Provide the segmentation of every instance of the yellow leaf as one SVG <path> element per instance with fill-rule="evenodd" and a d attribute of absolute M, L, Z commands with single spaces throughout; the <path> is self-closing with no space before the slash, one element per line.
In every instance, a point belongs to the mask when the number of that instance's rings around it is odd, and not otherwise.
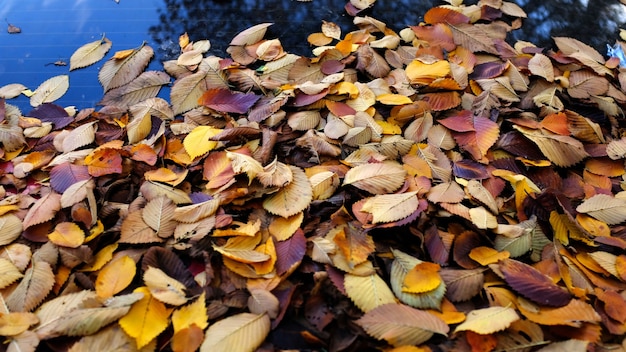
<path fill-rule="evenodd" d="M 186 328 L 188 328 L 194 324 L 203 330 L 208 326 L 208 318 L 204 292 L 192 303 L 184 306 L 174 311 L 172 315 L 172 323 L 175 334 Z"/>
<path fill-rule="evenodd" d="M 500 260 L 509 258 L 510 255 L 508 251 L 504 251 L 500 252 L 492 248 L 484 246 L 472 248 L 468 256 L 473 260 L 484 266 L 496 263 Z"/>
<path fill-rule="evenodd" d="M 20 334 L 28 329 L 32 325 L 37 324 L 39 321 L 38 317 L 34 314 L 29 312 L 11 312 L 9 313 L 0 313 L 0 335 L 5 336 L 14 336 Z"/>
<path fill-rule="evenodd" d="M 218 142 L 209 140 L 210 138 L 223 131 L 222 130 L 209 126 L 197 126 L 186 136 L 183 142 L 185 149 L 192 159 L 205 154 L 218 146 Z"/>
<path fill-rule="evenodd" d="M 413 267 L 406 275 L 403 280 L 402 289 L 403 292 L 414 293 L 422 293 L 434 290 L 442 283 L 442 279 L 439 273 L 440 266 L 438 264 L 427 262 L 421 262 Z"/>
<path fill-rule="evenodd" d="M 313 191 L 313 200 L 322 200 L 330 198 L 338 187 L 340 183 L 339 177 L 335 172 L 329 171 L 323 171 L 315 174 L 309 177 L 309 182 L 311 183 Z"/>
<path fill-rule="evenodd" d="M 133 304 L 131 308 L 127 314 L 119 320 L 119 324 L 128 335 L 134 338 L 138 349 L 140 349 L 145 346 L 153 340 L 162 332 L 166 329 L 169 324 L 169 318 L 172 310 L 167 308 L 165 304 L 155 299 L 150 293 L 148 287 L 138 287 L 134 292 L 144 294 L 143 298 L 137 302 Z"/>
<path fill-rule="evenodd" d="M 248 308 L 251 313 L 257 314 L 261 314 L 266 313 L 269 317 L 273 319 L 277 317 L 280 311 L 280 303 L 277 297 L 269 291 L 265 289 L 250 289 L 250 296 L 248 299 Z"/>
<path fill-rule="evenodd" d="M 480 229 L 492 229 L 496 228 L 498 224 L 495 216 L 483 207 L 482 206 L 469 209 L 469 213 L 471 221 Z"/>
<path fill-rule="evenodd" d="M 270 256 L 266 261 L 260 262 L 251 263 L 258 275 L 263 275 L 271 273 L 274 269 L 274 267 L 277 257 L 273 237 L 269 237 L 265 243 L 260 245 L 255 248 L 255 251 Z"/>
<path fill-rule="evenodd" d="M 392 161 L 388 161 L 380 163 L 371 163 L 359 165 L 350 169 L 345 175 L 343 185 L 352 185 L 358 188 L 374 194 L 381 194 L 390 193 L 398 189 L 405 181 L 406 172 L 398 162 Z"/>
<path fill-rule="evenodd" d="M 164 303 L 177 306 L 187 303 L 187 300 L 185 292 L 186 286 L 169 276 L 160 269 L 149 266 L 148 269 L 144 271 L 143 278 L 144 282 L 149 290 L 152 297 Z"/>
<path fill-rule="evenodd" d="M 110 262 L 102 268 L 98 274 L 95 284 L 96 294 L 101 298 L 109 298 L 125 289 L 132 281 L 136 272 L 136 262 L 127 255 Z"/>
<path fill-rule="evenodd" d="M 255 178 L 257 174 L 262 173 L 264 170 L 263 166 L 256 160 L 250 156 L 241 153 L 229 152 L 227 150 L 227 156 L 231 161 L 231 166 L 235 174 L 240 174 L 245 172 L 248 177 L 250 184 L 254 178 Z"/>
<path fill-rule="evenodd" d="M 19 279 L 23 277 L 22 273 L 16 266 L 13 262 L 5 258 L 0 258 L 0 289 L 4 288 L 10 285 L 15 282 Z"/>
<path fill-rule="evenodd" d="M 398 135 L 402 134 L 402 130 L 401 127 L 396 124 L 387 121 L 379 120 L 375 120 L 375 121 L 382 129 L 382 134 L 389 135 Z"/>
<path fill-rule="evenodd" d="M 593 236 L 598 236 L 607 237 L 611 236 L 610 227 L 604 222 L 596 219 L 592 217 L 585 214 L 580 214 L 580 213 L 576 215 L 576 220 L 581 227 L 586 231 Z"/>
<path fill-rule="evenodd" d="M 344 284 L 347 296 L 364 312 L 368 312 L 379 306 L 390 303 L 396 303 L 396 299 L 393 293 L 382 278 L 376 274 L 374 274 L 367 276 L 359 276 L 350 274 L 346 274 L 344 278 Z"/>
<path fill-rule="evenodd" d="M 287 218 L 279 217 L 274 217 L 270 224 L 268 229 L 271 235 L 278 241 L 283 241 L 289 239 L 301 225 L 303 221 L 304 217 L 304 212 L 300 212 Z"/>
<path fill-rule="evenodd" d="M 506 329 L 512 322 L 519 320 L 519 317 L 513 308 L 507 307 L 494 306 L 492 307 L 480 309 L 476 309 L 468 313 L 466 320 L 455 329 L 455 333 L 461 331 L 471 331 L 485 335 Z"/>
<path fill-rule="evenodd" d="M 377 95 L 376 100 L 383 104 L 388 105 L 398 105 L 411 104 L 413 101 L 408 97 L 400 94 L 396 94 L 384 93 L 386 94 Z"/>
<path fill-rule="evenodd" d="M 85 234 L 83 230 L 76 224 L 71 222 L 61 222 L 55 226 L 54 231 L 48 235 L 48 239 L 53 243 L 59 246 L 74 248 L 76 248 L 83 244 L 85 238 Z"/>
<path fill-rule="evenodd" d="M 229 352 L 233 351 L 248 352 L 253 352 L 261 345 L 269 333 L 271 326 L 270 318 L 265 314 L 260 315 L 248 313 L 240 313 L 221 320 L 210 326 L 206 332 L 204 341 L 200 348 L 200 352 Z"/>
<path fill-rule="evenodd" d="M 443 279 L 435 289 L 422 293 L 412 293 L 403 291 L 403 287 L 404 281 L 408 273 L 417 265 L 424 262 L 403 252 L 392 248 L 392 252 L 395 258 L 392 263 L 390 275 L 390 281 L 393 292 L 398 299 L 404 303 L 416 308 L 425 309 L 440 309 L 442 300 L 446 291 L 446 285 Z"/>

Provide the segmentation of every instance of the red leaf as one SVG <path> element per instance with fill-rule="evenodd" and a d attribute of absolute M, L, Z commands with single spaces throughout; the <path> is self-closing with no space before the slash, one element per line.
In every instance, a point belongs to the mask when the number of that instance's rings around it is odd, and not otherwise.
<path fill-rule="evenodd" d="M 481 160 L 495 143 L 499 136 L 499 128 L 498 124 L 485 117 L 475 116 L 470 110 L 464 110 L 459 113 L 451 117 L 438 121 L 443 125 L 453 131 L 453 137 L 462 148 L 466 150 L 477 160 Z"/>
<path fill-rule="evenodd" d="M 104 148 L 96 150 L 85 158 L 85 162 L 88 166 L 89 174 L 95 177 L 109 174 L 122 173 L 122 158 L 119 152 L 119 150 L 110 148 Z"/>
<path fill-rule="evenodd" d="M 511 259 L 506 259 L 499 262 L 499 267 L 505 277 L 505 281 L 516 291 L 525 297 L 539 304 L 556 307 L 560 307 L 565 305 L 571 300 L 572 295 L 559 286 L 553 283 L 551 279 L 536 269 L 524 263 Z"/>
<path fill-rule="evenodd" d="M 260 96 L 254 94 L 234 93 L 227 89 L 216 88 L 214 89 L 210 89 L 205 92 L 199 100 L 199 103 L 215 110 L 222 112 L 227 112 L 245 114 L 260 97 Z"/>

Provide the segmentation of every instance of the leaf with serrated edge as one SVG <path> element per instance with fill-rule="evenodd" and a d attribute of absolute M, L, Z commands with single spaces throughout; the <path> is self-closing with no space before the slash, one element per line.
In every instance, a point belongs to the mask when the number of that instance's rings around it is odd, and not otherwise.
<path fill-rule="evenodd" d="M 379 306 L 390 303 L 395 303 L 396 299 L 393 293 L 382 278 L 376 274 L 374 274 L 367 276 L 359 276 L 351 274 L 345 274 L 344 283 L 346 293 L 351 300 L 364 312 L 368 312 Z"/>
<path fill-rule="evenodd" d="M 422 344 L 431 338 L 435 333 L 446 336 L 449 331 L 448 325 L 438 317 L 427 312 L 415 309 L 405 305 L 397 304 L 385 304 L 368 312 L 362 317 L 356 321 L 369 335 L 378 339 L 384 339 L 393 346 L 414 345 Z"/>
<path fill-rule="evenodd" d="M 408 272 L 423 261 L 418 259 L 398 250 L 392 249 L 392 252 L 395 258 L 392 264 L 390 275 L 390 283 L 394 294 L 400 301 L 413 307 L 421 309 L 440 309 L 441 302 L 446 291 L 446 287 L 445 282 L 441 282 L 438 287 L 433 290 L 423 293 L 412 293 L 403 291 L 403 284 Z"/>
<path fill-rule="evenodd" d="M 24 276 L 17 267 L 9 260 L 4 258 L 0 258 L 0 290 L 10 285 L 19 279 L 20 279 Z"/>
<path fill-rule="evenodd" d="M 404 183 L 406 172 L 399 163 L 392 161 L 386 161 L 388 162 L 364 164 L 352 168 L 346 173 L 343 184 L 346 185 L 352 185 L 358 188 L 369 192 L 373 194 L 383 194 L 392 192 L 398 189 Z"/>
<path fill-rule="evenodd" d="M 378 195 L 366 200 L 361 210 L 372 214 L 373 218 L 373 223 L 390 222 L 400 220 L 410 215 L 417 210 L 419 203 L 417 196 L 417 192 L 407 192 L 408 193 Z"/>
<path fill-rule="evenodd" d="M 29 210 L 23 221 L 23 227 L 25 228 L 45 222 L 53 219 L 57 211 L 61 210 L 61 195 L 55 192 L 51 192 L 36 201 Z"/>
<path fill-rule="evenodd" d="M 620 198 L 616 198 L 605 194 L 598 194 L 586 200 L 576 208 L 576 212 L 587 214 L 610 225 L 614 225 L 626 221 L 626 200 Z"/>
<path fill-rule="evenodd" d="M 49 103 L 54 101 L 58 99 L 66 93 L 69 88 L 69 75 L 60 75 L 51 78 L 41 83 L 34 93 L 30 98 L 30 106 L 36 107 L 44 103 Z"/>
<path fill-rule="evenodd" d="M 11 243 L 21 235 L 22 231 L 22 221 L 16 216 L 12 214 L 7 214 L 0 216 L 0 247 Z"/>
<path fill-rule="evenodd" d="M 287 218 L 300 212 L 308 207 L 313 197 L 313 193 L 311 185 L 303 170 L 295 166 L 289 165 L 293 178 L 292 182 L 266 198 L 263 202 L 263 208 L 269 212 Z"/>
<path fill-rule="evenodd" d="M 503 330 L 509 327 L 511 323 L 520 319 L 520 318 L 513 308 L 509 307 L 500 307 L 499 306 L 473 310 L 467 314 L 467 317 L 465 321 L 455 328 L 455 332 L 464 331 L 472 331 L 484 335 L 491 334 L 495 332 Z"/>
<path fill-rule="evenodd" d="M 150 293 L 148 287 L 139 287 L 133 291 L 145 295 L 141 300 L 133 304 L 129 312 L 119 320 L 119 324 L 126 333 L 135 339 L 137 348 L 141 348 L 145 346 L 158 336 L 161 332 L 165 330 L 169 324 L 169 317 L 172 310 L 167 308 L 165 304 L 155 299 Z"/>
<path fill-rule="evenodd" d="M 98 78 L 103 87 L 105 92 L 113 88 L 117 88 L 130 82 L 142 73 L 145 68 L 154 54 L 153 49 L 144 43 L 140 48 L 132 50 L 132 52 L 127 56 L 121 59 L 111 58 L 103 65 L 98 74 Z"/>
<path fill-rule="evenodd" d="M 26 270 L 23 278 L 17 286 L 6 299 L 5 302 L 10 311 L 18 312 L 23 311 L 31 311 L 41 303 L 52 289 L 55 281 L 52 269 L 49 263 L 42 261 L 35 261 L 32 267 Z"/>
<path fill-rule="evenodd" d="M 270 318 L 265 314 L 240 313 L 226 318 L 219 321 L 210 326 L 206 332 L 204 340 L 200 348 L 200 352 L 228 352 L 232 351 L 251 352 L 255 351 L 263 342 L 269 333 L 271 326 Z"/>
<path fill-rule="evenodd" d="M 71 55 L 70 60 L 70 71 L 88 66 L 93 64 L 102 59 L 110 49 L 112 45 L 110 40 L 103 36 L 100 40 L 98 40 L 85 44 L 80 47 Z"/>
<path fill-rule="evenodd" d="M 149 266 L 143 275 L 143 279 L 153 297 L 161 302 L 172 305 L 179 306 L 187 302 L 185 291 L 186 287 L 181 283 L 168 275 L 160 269 Z"/>

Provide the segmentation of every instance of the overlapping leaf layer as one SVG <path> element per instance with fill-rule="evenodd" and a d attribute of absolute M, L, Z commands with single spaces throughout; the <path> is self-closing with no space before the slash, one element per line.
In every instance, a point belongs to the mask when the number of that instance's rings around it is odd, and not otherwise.
<path fill-rule="evenodd" d="M 556 49 L 539 48 L 527 42 L 508 43 L 507 34 L 521 25 L 526 13 L 510 1 L 482 0 L 472 6 L 453 1 L 424 13 L 424 22 L 399 31 L 363 13 L 374 1 L 354 0 L 345 5 L 357 28 L 345 34 L 333 23 L 323 22 L 320 33 L 310 34 L 311 58 L 287 53 L 277 38 L 266 38 L 269 22 L 246 29 L 234 38 L 224 58 L 211 53 L 209 41 L 180 36 L 181 58 L 163 63 L 165 72 L 143 71 L 154 53 L 148 45 L 116 52 L 99 70 L 105 93 L 99 108 L 78 111 L 53 104 L 67 89 L 69 75 L 52 77 L 33 92 L 16 83 L 0 88 L 0 331 L 7 351 L 64 350 L 182 351 L 329 350 L 446 351 L 623 350 L 626 331 L 626 136 L 622 109 L 626 101 L 626 72 L 618 58 L 607 58 L 575 38 L 555 38 Z M 92 64 L 104 58 L 112 43 L 105 37 L 79 48 L 72 57 L 72 70 Z M 19 94 L 31 95 L 32 112 L 22 112 L 9 101 Z M 159 89 L 172 81 L 170 101 L 158 96 Z"/>

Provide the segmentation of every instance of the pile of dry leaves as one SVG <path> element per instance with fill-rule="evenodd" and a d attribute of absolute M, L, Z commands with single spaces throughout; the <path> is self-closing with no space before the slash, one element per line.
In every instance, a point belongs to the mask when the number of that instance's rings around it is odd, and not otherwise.
<path fill-rule="evenodd" d="M 33 92 L 18 83 L 0 87 L 0 330 L 6 351 L 64 350 L 75 351 L 268 351 L 286 349 L 342 351 L 382 350 L 389 351 L 623 351 L 626 328 L 626 190 L 624 119 L 626 76 L 617 57 L 606 60 L 598 51 L 572 38 L 554 38 L 556 50 L 541 49 L 528 42 L 506 43 L 507 33 L 521 25 L 525 12 L 512 2 L 485 0 L 466 6 L 457 1 L 429 10 L 420 24 L 396 32 L 383 23 L 358 12 L 374 2 L 362 0 L 348 3 L 356 29 L 348 34 L 329 21 L 308 37 L 313 49 L 310 59 L 285 52 L 278 38 L 265 38 L 269 22 L 245 30 L 232 39 L 226 59 L 208 54 L 211 42 L 180 36 L 180 58 L 163 63 L 164 71 L 144 71 L 154 52 L 148 45 L 117 52 L 103 64 L 98 77 L 106 92 L 98 109 L 73 110 L 53 104 L 68 88 L 68 74 L 50 78 Z M 113 44 L 106 37 L 78 48 L 70 60 L 70 71 L 102 60 Z M 33 110 L 24 114 L 8 100 L 22 94 L 29 95 Z M 157 96 L 162 86 L 172 83 L 169 101 Z"/>

